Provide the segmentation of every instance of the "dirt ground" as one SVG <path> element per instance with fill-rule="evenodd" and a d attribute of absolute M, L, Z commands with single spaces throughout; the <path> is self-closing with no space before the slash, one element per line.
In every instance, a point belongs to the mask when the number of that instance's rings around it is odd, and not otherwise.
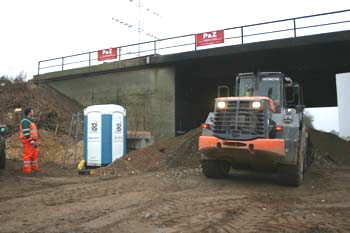
<path fill-rule="evenodd" d="M 150 232 L 155 233 L 186 232 L 204 232 L 208 233 L 221 232 L 282 232 L 321 233 L 350 232 L 350 165 L 344 161 L 350 160 L 349 143 L 333 136 L 315 131 L 312 140 L 317 148 L 317 158 L 312 169 L 307 172 L 304 184 L 298 188 L 278 186 L 275 174 L 266 174 L 232 170 L 228 179 L 216 180 L 206 178 L 201 172 L 198 161 L 197 146 L 198 130 L 194 130 L 183 136 L 159 142 L 148 148 L 130 153 L 122 159 L 105 168 L 96 170 L 95 175 L 79 176 L 74 168 L 63 168 L 56 159 L 51 162 L 48 157 L 42 161 L 40 173 L 25 175 L 21 173 L 21 161 L 13 159 L 7 160 L 7 168 L 0 171 L 0 232 Z M 319 144 L 326 144 L 319 140 L 327 140 L 327 147 L 323 148 Z M 337 147 L 332 155 L 332 145 Z"/>
<path fill-rule="evenodd" d="M 224 180 L 213 180 L 205 178 L 201 173 L 199 168 L 176 168 L 166 171 L 148 172 L 122 177 L 77 176 L 73 171 L 59 176 L 51 176 L 49 170 L 61 168 L 52 166 L 42 170 L 40 175 L 25 176 L 20 173 L 20 163 L 10 161 L 8 168 L 0 173 L 0 232 L 165 232 L 292 232 L 319 233 L 350 232 L 350 171 L 348 167 L 341 168 L 313 169 L 308 172 L 304 185 L 298 188 L 282 187 L 276 184 L 274 175 L 232 171 L 229 178 Z"/>

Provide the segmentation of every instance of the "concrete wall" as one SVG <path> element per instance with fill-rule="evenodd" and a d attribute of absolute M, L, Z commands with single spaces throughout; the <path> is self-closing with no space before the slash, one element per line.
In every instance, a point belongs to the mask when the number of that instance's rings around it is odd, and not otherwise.
<path fill-rule="evenodd" d="M 173 66 L 165 66 L 151 67 L 143 66 L 125 70 L 112 70 L 109 72 L 96 73 L 92 76 L 91 73 L 79 72 L 79 68 L 70 72 L 75 75 L 71 76 L 66 72 L 64 77 L 50 74 L 37 76 L 35 80 L 40 81 L 56 89 L 62 93 L 76 100 L 85 106 L 97 104 L 117 104 L 126 108 L 127 112 L 127 124 L 128 130 L 146 131 L 150 131 L 155 140 L 171 137 L 175 135 L 175 72 Z"/>

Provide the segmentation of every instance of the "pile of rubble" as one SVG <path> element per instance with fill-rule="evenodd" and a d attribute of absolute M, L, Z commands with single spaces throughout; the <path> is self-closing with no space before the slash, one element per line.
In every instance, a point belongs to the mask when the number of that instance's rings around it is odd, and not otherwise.
<path fill-rule="evenodd" d="M 314 155 L 315 157 L 314 166 L 319 167 L 325 167 L 346 166 L 350 166 L 350 142 L 346 141 L 331 133 L 324 132 L 312 129 L 309 133 Z"/>
<path fill-rule="evenodd" d="M 177 167 L 197 168 L 199 167 L 198 138 L 201 132 L 200 128 L 197 128 L 184 135 L 160 141 L 146 148 L 130 152 L 124 157 L 115 161 L 115 162 L 108 166 L 96 170 L 94 174 L 108 176 L 123 176 L 131 174 L 137 174 L 150 171 L 159 171 L 166 170 Z"/>

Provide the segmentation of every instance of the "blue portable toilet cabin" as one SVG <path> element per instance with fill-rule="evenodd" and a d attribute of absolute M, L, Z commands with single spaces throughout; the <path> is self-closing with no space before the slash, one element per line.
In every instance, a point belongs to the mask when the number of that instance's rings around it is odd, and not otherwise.
<path fill-rule="evenodd" d="M 100 166 L 104 166 L 110 164 L 115 160 L 125 155 L 126 153 L 126 110 L 122 106 L 111 104 L 105 105 L 96 105 L 90 106 L 84 109 L 84 160 L 86 161 L 86 165 L 91 167 Z"/>

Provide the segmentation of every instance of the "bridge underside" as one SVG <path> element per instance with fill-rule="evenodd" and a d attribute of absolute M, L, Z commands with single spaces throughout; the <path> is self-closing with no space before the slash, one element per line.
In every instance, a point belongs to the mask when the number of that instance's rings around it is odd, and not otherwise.
<path fill-rule="evenodd" d="M 205 121 L 208 112 L 212 111 L 214 104 L 213 100 L 217 95 L 217 86 L 222 85 L 226 85 L 230 87 L 230 93 L 233 94 L 234 84 L 236 75 L 241 72 L 263 71 L 279 71 L 290 77 L 296 82 L 300 83 L 304 91 L 304 102 L 307 107 L 318 107 L 337 106 L 337 99 L 335 73 L 350 72 L 350 38 L 348 34 L 345 40 L 333 41 L 326 41 L 316 40 L 314 44 L 302 43 L 301 44 L 290 42 L 297 39 L 289 39 L 285 40 L 286 46 L 276 48 L 272 48 L 264 45 L 272 42 L 262 42 L 258 50 L 244 51 L 244 48 L 240 48 L 240 52 L 218 56 L 212 56 L 196 59 L 191 59 L 182 62 L 178 62 L 176 66 L 176 127 L 177 131 L 187 130 L 198 126 L 201 122 Z"/>
<path fill-rule="evenodd" d="M 335 73 L 350 72 L 350 31 L 343 31 L 331 33 L 230 46 L 188 52 L 161 56 L 157 55 L 144 58 L 114 62 L 88 67 L 45 74 L 34 77 L 34 81 L 46 83 L 66 95 L 78 101 L 84 105 L 113 103 L 122 105 L 128 109 L 128 130 L 143 130 L 150 131 L 156 140 L 166 137 L 173 136 L 175 132 L 185 131 L 198 127 L 206 118 L 209 112 L 213 110 L 215 97 L 217 97 L 217 86 L 226 85 L 230 87 L 232 95 L 236 75 L 241 72 L 264 71 L 279 71 L 290 77 L 295 81 L 300 83 L 304 90 L 304 100 L 306 107 L 316 107 L 337 106 L 337 99 Z"/>

